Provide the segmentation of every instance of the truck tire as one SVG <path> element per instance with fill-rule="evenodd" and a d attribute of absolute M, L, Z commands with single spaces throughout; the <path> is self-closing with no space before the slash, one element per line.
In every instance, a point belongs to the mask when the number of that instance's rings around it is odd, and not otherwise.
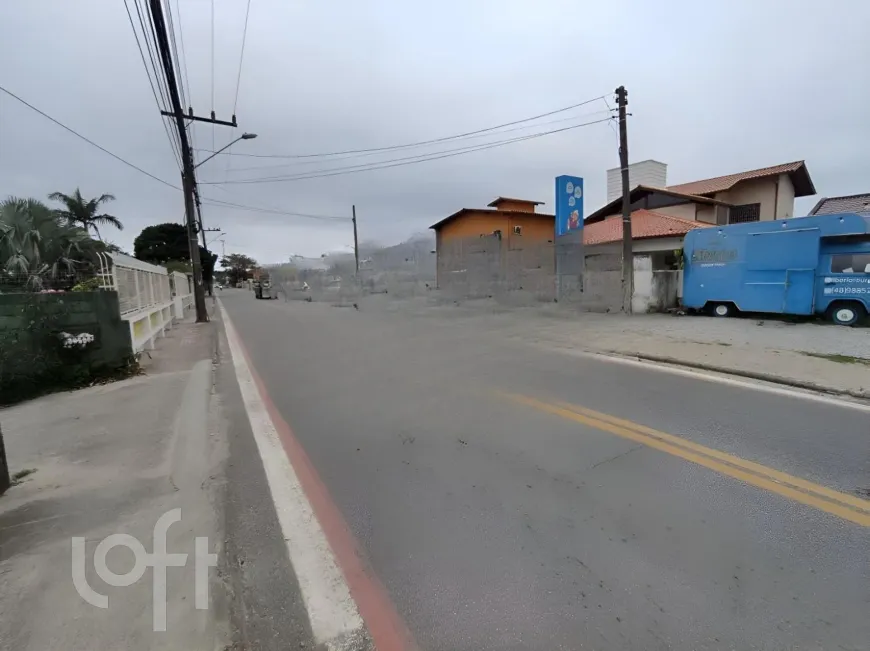
<path fill-rule="evenodd" d="M 855 325 L 862 321 L 865 315 L 865 311 L 862 305 L 856 302 L 838 302 L 832 304 L 828 310 L 828 315 L 831 321 L 836 325 L 851 326 Z"/>
<path fill-rule="evenodd" d="M 735 311 L 736 311 L 732 303 L 716 303 L 712 305 L 711 313 L 715 316 L 722 318 L 730 317 L 734 315 Z"/>

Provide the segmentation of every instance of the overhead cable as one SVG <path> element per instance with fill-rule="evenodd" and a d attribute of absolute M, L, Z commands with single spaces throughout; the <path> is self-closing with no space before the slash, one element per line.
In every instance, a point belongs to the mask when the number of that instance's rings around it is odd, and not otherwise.
<path fill-rule="evenodd" d="M 500 129 L 506 127 L 532 121 L 574 109 L 604 99 L 603 95 L 582 102 L 544 113 L 494 126 L 449 136 L 404 144 L 373 148 L 358 149 L 312 154 L 281 155 L 277 154 L 258 154 L 226 152 L 220 155 L 241 156 L 263 158 L 310 158 L 325 157 L 337 155 L 396 150 L 443 142 Z"/>
<path fill-rule="evenodd" d="M 221 182 L 199 182 L 203 185 L 264 183 L 285 182 L 328 177 L 403 166 L 447 158 L 507 145 L 596 124 L 607 122 L 614 118 L 609 117 L 602 119 L 561 128 L 480 145 L 474 145 L 432 154 L 425 154 L 366 164 L 331 169 L 317 170 L 297 175 L 244 179 Z"/>

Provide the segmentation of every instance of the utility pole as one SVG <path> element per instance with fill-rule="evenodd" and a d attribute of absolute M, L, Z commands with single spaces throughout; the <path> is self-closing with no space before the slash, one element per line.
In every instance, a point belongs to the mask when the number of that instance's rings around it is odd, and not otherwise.
<path fill-rule="evenodd" d="M 629 315 L 632 309 L 631 305 L 633 293 L 633 250 L 631 226 L 631 212 L 628 145 L 627 140 L 626 108 L 628 94 L 624 86 L 620 86 L 615 91 L 618 107 L 619 137 L 619 156 L 621 173 L 622 195 L 622 225 L 623 229 L 622 248 L 622 271 L 623 311 Z"/>
<path fill-rule="evenodd" d="M 165 76 L 173 111 L 161 111 L 162 115 L 174 116 L 182 150 L 182 187 L 184 194 L 186 225 L 194 282 L 194 301 L 196 313 L 196 322 L 205 322 L 209 320 L 206 305 L 202 274 L 202 264 L 197 237 L 197 220 L 195 210 L 199 203 L 192 152 L 188 140 L 185 119 L 236 127 L 235 115 L 232 122 L 216 120 L 212 110 L 211 118 L 195 117 L 190 107 L 186 116 L 181 105 L 178 87 L 161 0 L 150 0 L 151 16 L 158 50 Z"/>
<path fill-rule="evenodd" d="M 352 205 L 352 219 L 353 227 L 354 243 L 355 265 L 356 275 L 359 279 L 359 248 L 358 243 L 357 220 L 356 216 L 355 205 Z"/>

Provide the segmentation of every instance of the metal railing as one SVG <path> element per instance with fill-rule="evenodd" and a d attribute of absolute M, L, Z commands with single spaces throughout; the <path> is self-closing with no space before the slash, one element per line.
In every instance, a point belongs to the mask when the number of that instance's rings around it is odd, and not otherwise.
<path fill-rule="evenodd" d="M 175 271 L 170 274 L 170 286 L 174 303 L 178 311 L 182 314 L 193 305 L 193 295 L 192 280 L 190 276 L 181 272 Z"/>
<path fill-rule="evenodd" d="M 165 267 L 151 264 L 126 255 L 99 253 L 99 274 L 104 289 L 118 292 L 121 318 L 130 324 L 132 348 L 136 352 L 153 348 L 155 340 L 171 327 L 174 318 L 183 318 L 186 298 L 189 307 L 190 285 L 186 275 L 176 272 L 170 275 Z"/>

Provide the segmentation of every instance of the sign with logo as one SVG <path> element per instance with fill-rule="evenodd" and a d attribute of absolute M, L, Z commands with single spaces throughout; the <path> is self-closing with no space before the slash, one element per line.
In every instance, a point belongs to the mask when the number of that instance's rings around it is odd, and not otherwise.
<path fill-rule="evenodd" d="M 855 276 L 825 277 L 823 281 L 825 285 L 823 291 L 823 295 L 847 295 L 870 294 L 870 276 L 864 275 L 853 275 Z"/>
<path fill-rule="evenodd" d="M 561 236 L 570 232 L 582 229 L 584 216 L 583 209 L 583 178 L 564 175 L 556 177 L 555 226 L 555 236 Z"/>

